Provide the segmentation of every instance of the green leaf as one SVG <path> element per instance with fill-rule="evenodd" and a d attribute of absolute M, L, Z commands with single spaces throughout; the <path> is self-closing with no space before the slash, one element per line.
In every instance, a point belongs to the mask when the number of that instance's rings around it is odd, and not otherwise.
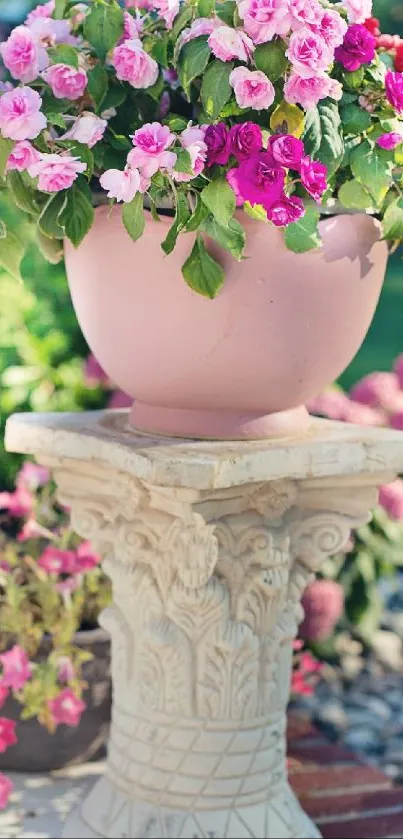
<path fill-rule="evenodd" d="M 66 0 L 55 0 L 54 18 L 57 19 L 63 19 L 66 5 Z"/>
<path fill-rule="evenodd" d="M 193 175 L 194 173 L 193 171 L 191 158 L 189 152 L 185 149 L 180 149 L 176 152 L 177 154 L 177 160 L 173 169 L 178 172 Z"/>
<path fill-rule="evenodd" d="M 369 194 L 359 182 L 355 180 L 351 180 L 344 183 L 340 188 L 338 196 L 343 206 L 349 209 L 354 209 L 371 210 L 373 206 L 373 200 Z"/>
<path fill-rule="evenodd" d="M 48 48 L 47 52 L 53 64 L 61 63 L 77 69 L 79 68 L 79 55 L 77 50 L 72 46 L 65 44 L 58 44 L 57 46 Z"/>
<path fill-rule="evenodd" d="M 201 223 L 200 229 L 208 236 L 213 239 L 223 248 L 232 254 L 237 260 L 241 260 L 246 242 L 245 232 L 241 224 L 234 218 L 229 221 L 228 226 L 224 226 L 219 224 L 214 216 L 210 215 Z"/>
<path fill-rule="evenodd" d="M 15 233 L 14 233 L 7 229 L 6 233 L 7 234 L 0 239 L 0 266 L 11 275 L 19 281 L 21 281 L 20 267 L 22 259 L 24 255 L 24 247 L 22 243 Z"/>
<path fill-rule="evenodd" d="M 88 195 L 86 181 L 82 178 L 78 178 L 77 180 L 67 192 L 67 204 L 60 216 L 60 222 L 64 227 L 66 235 L 76 248 L 79 246 L 90 229 L 94 220 L 94 210 Z"/>
<path fill-rule="evenodd" d="M 40 211 L 40 207 L 38 203 L 35 199 L 35 189 L 26 186 L 21 175 L 18 171 L 10 171 L 7 176 L 7 183 L 13 199 L 18 208 L 27 213 L 34 216 L 38 216 Z"/>
<path fill-rule="evenodd" d="M 5 171 L 7 162 L 10 154 L 15 144 L 14 140 L 5 139 L 0 134 L 0 177 L 3 178 Z"/>
<path fill-rule="evenodd" d="M 383 220 L 383 232 L 384 238 L 394 240 L 403 240 L 403 198 L 401 197 L 387 207 Z"/>
<path fill-rule="evenodd" d="M 103 112 L 112 108 L 119 108 L 125 101 L 127 97 L 128 93 L 127 88 L 125 88 L 123 84 L 119 83 L 115 83 L 110 85 L 107 91 L 105 98 L 102 103 L 102 112 Z"/>
<path fill-rule="evenodd" d="M 91 8 L 85 19 L 84 26 L 84 35 L 94 49 L 101 61 L 105 61 L 106 57 L 109 52 L 116 44 L 123 34 L 124 28 L 124 17 L 123 10 L 114 2 L 108 5 L 102 0 L 98 0 Z"/>
<path fill-rule="evenodd" d="M 5 224 L 3 220 L 1 218 L 0 220 L 0 239 L 6 238 L 7 234 L 7 229 Z"/>
<path fill-rule="evenodd" d="M 63 129 L 66 129 L 66 123 L 64 117 L 59 113 L 48 113 L 47 115 L 48 123 L 54 126 L 57 126 Z"/>
<path fill-rule="evenodd" d="M 247 200 L 244 204 L 243 209 L 246 214 L 253 219 L 267 223 L 268 221 L 267 212 L 262 205 L 257 204 L 252 206 Z"/>
<path fill-rule="evenodd" d="M 40 232 L 49 238 L 61 239 L 65 236 L 65 231 L 59 219 L 66 207 L 67 203 L 67 191 L 61 191 L 51 196 L 43 209 L 38 222 L 38 227 Z"/>
<path fill-rule="evenodd" d="M 168 50 L 169 36 L 166 32 L 166 34 L 157 38 L 154 42 L 151 48 L 150 53 L 153 58 L 164 68 L 168 68 Z"/>
<path fill-rule="evenodd" d="M 364 188 L 366 188 L 378 206 L 382 203 L 392 182 L 393 168 L 393 156 L 385 150 L 374 147 L 367 139 L 352 151 L 350 163 L 352 172 L 354 176 Z"/>
<path fill-rule="evenodd" d="M 234 16 L 237 11 L 237 5 L 235 0 L 225 0 L 216 4 L 216 13 L 218 17 L 222 20 L 228 25 L 232 27 L 234 26 Z"/>
<path fill-rule="evenodd" d="M 161 246 L 165 254 L 171 253 L 175 247 L 178 236 L 185 227 L 189 220 L 190 213 L 186 196 L 178 192 L 177 199 L 175 220 Z"/>
<path fill-rule="evenodd" d="M 183 46 L 179 56 L 178 65 L 178 73 L 181 85 L 188 96 L 191 83 L 195 78 L 202 75 L 208 63 L 211 53 L 208 41 L 207 36 L 199 36 Z"/>
<path fill-rule="evenodd" d="M 215 8 L 215 0 L 198 0 L 197 4 L 198 12 L 201 17 L 208 18 L 210 17 Z"/>
<path fill-rule="evenodd" d="M 145 221 L 143 205 L 143 195 L 138 192 L 130 203 L 125 203 L 123 209 L 122 214 L 123 222 L 128 233 L 133 241 L 136 242 L 143 234 L 145 226 Z"/>
<path fill-rule="evenodd" d="M 347 72 L 347 71 L 343 73 L 343 79 L 347 87 L 351 89 L 357 89 L 361 87 L 363 83 L 365 74 L 364 67 L 361 67 L 356 70 L 352 72 Z"/>
<path fill-rule="evenodd" d="M 366 110 L 359 106 L 354 104 L 349 104 L 342 108 L 341 116 L 344 134 L 359 134 L 367 131 L 371 124 L 371 115 Z"/>
<path fill-rule="evenodd" d="M 187 128 L 188 122 L 186 119 L 177 115 L 169 115 L 165 123 L 170 127 L 171 131 L 179 133 Z"/>
<path fill-rule="evenodd" d="M 201 193 L 201 199 L 220 225 L 227 226 L 235 211 L 236 205 L 236 200 L 234 192 L 229 185 L 225 177 L 221 177 L 216 180 L 211 182 L 205 187 Z"/>
<path fill-rule="evenodd" d="M 108 91 L 108 76 L 101 64 L 97 64 L 87 72 L 88 80 L 88 85 L 87 89 L 89 94 L 95 105 L 97 111 L 99 111 Z"/>
<path fill-rule="evenodd" d="M 224 272 L 220 264 L 207 252 L 202 236 L 198 235 L 191 252 L 186 261 L 182 267 L 182 273 L 185 280 L 189 287 L 194 291 L 212 300 L 215 298 L 223 286 L 225 277 Z"/>
<path fill-rule="evenodd" d="M 150 86 L 146 91 L 146 95 L 150 97 L 156 101 L 159 102 L 162 92 L 164 88 L 164 80 L 161 71 L 158 76 L 157 80 L 154 85 Z"/>
<path fill-rule="evenodd" d="M 268 78 L 273 82 L 277 81 L 285 72 L 288 66 L 288 61 L 285 54 L 287 44 L 281 38 L 276 40 L 258 45 L 255 49 L 254 56 L 253 56 L 257 69 L 263 71 Z"/>
<path fill-rule="evenodd" d="M 39 248 L 42 254 L 47 261 L 52 264 L 58 264 L 62 261 L 64 253 L 62 240 L 55 239 L 51 239 L 38 230 L 37 233 L 37 240 Z"/>
<path fill-rule="evenodd" d="M 326 165 L 328 169 L 328 177 L 332 176 L 338 169 L 343 159 L 344 153 L 344 144 L 341 131 L 341 121 L 337 103 L 327 98 L 317 106 L 308 110 L 305 117 L 305 129 L 302 137 L 305 147 L 305 152 Z"/>
<path fill-rule="evenodd" d="M 197 203 L 194 211 L 186 225 L 186 232 L 194 232 L 200 227 L 202 223 L 209 213 L 207 208 L 201 199 L 199 193 L 197 196 Z"/>
<path fill-rule="evenodd" d="M 318 229 L 319 213 L 315 207 L 307 206 L 304 216 L 298 221 L 289 225 L 285 230 L 285 242 L 287 247 L 296 253 L 304 253 L 317 248 L 321 247 L 321 241 Z"/>
<path fill-rule="evenodd" d="M 171 41 L 175 44 L 181 31 L 190 23 L 193 17 L 193 8 L 189 5 L 185 5 L 177 16 L 171 30 Z"/>
<path fill-rule="evenodd" d="M 222 109 L 231 97 L 233 91 L 229 83 L 229 77 L 233 68 L 233 62 L 227 62 L 225 63 L 217 59 L 208 66 L 203 78 L 201 90 L 201 97 L 203 106 L 206 113 L 212 120 L 217 119 Z"/>
<path fill-rule="evenodd" d="M 238 106 L 235 99 L 230 100 L 221 110 L 219 115 L 221 120 L 233 116 L 237 116 L 245 114 L 245 109 Z"/>

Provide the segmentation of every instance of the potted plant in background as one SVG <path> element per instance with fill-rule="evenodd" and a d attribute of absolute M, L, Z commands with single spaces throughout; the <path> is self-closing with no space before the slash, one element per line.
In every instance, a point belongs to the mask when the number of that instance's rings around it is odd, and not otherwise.
<path fill-rule="evenodd" d="M 102 751 L 108 734 L 111 700 L 109 636 L 98 626 L 98 614 L 110 601 L 110 586 L 99 565 L 100 559 L 86 542 L 80 543 L 68 527 L 66 512 L 55 502 L 53 486 L 45 469 L 26 461 L 19 474 L 14 492 L 0 492 L 0 706 L 0 770 L 46 771 L 91 758 Z M 3 789 L 7 791 L 7 780 L 0 776 L 0 807 Z"/>
<path fill-rule="evenodd" d="M 399 187 L 403 105 L 403 75 L 395 70 L 365 23 L 371 12 L 371 0 L 348 0 L 333 7 L 315 0 L 259 0 L 179 2 L 127 3 L 124 11 L 116 0 L 75 3 L 53 0 L 30 13 L 23 27 L 15 28 L 0 50 L 11 80 L 0 98 L 0 128 L 5 187 L 38 227 L 42 246 L 53 260 L 61 256 L 63 238 L 72 297 L 83 331 L 97 358 L 113 380 L 135 399 L 131 423 L 140 430 L 200 437 L 260 437 L 305 429 L 309 421 L 303 404 L 338 375 L 357 350 L 370 323 L 381 288 L 387 256 L 385 239 L 394 242 L 402 237 L 403 211 Z M 15 233 L 2 228 L 1 262 L 16 273 L 24 247 Z"/>

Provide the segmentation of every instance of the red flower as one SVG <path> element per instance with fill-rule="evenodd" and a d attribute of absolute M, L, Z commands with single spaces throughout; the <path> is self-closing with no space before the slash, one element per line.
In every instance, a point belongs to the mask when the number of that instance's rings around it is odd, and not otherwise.
<path fill-rule="evenodd" d="M 0 753 L 4 753 L 8 748 L 8 747 L 17 743 L 17 738 L 15 732 L 16 722 L 0 716 Z"/>
<path fill-rule="evenodd" d="M 380 22 L 377 18 L 373 17 L 367 19 L 364 23 L 364 25 L 372 35 L 376 37 L 380 36 L 381 33 L 380 28 Z"/>
<path fill-rule="evenodd" d="M 397 46 L 396 49 L 394 62 L 396 71 L 401 72 L 403 72 L 403 40 L 401 40 Z"/>

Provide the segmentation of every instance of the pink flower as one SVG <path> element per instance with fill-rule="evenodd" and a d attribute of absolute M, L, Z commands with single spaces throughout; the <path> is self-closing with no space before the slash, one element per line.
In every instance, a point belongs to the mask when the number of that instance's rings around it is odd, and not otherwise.
<path fill-rule="evenodd" d="M 394 363 L 393 371 L 397 375 L 399 382 L 400 387 L 403 388 L 403 354 L 397 357 Z"/>
<path fill-rule="evenodd" d="M 3 671 L 1 679 L 2 685 L 16 691 L 21 690 L 29 679 L 31 675 L 32 668 L 25 650 L 20 645 L 15 645 L 12 649 L 0 655 L 0 661 L 3 666 Z"/>
<path fill-rule="evenodd" d="M 250 155 L 261 151 L 262 147 L 262 129 L 254 123 L 247 121 L 247 122 L 235 125 L 231 128 L 229 137 L 231 149 L 231 153 L 240 161 L 247 159 Z"/>
<path fill-rule="evenodd" d="M 84 377 L 86 386 L 90 387 L 94 385 L 109 386 L 109 378 L 93 354 L 91 352 L 86 361 L 84 369 Z"/>
<path fill-rule="evenodd" d="M 101 563 L 101 558 L 99 554 L 95 553 L 91 546 L 90 542 L 86 541 L 81 543 L 77 549 L 75 558 L 74 573 L 84 573 L 89 571 Z"/>
<path fill-rule="evenodd" d="M 180 4 L 180 0 L 155 0 L 152 4 L 152 8 L 157 11 L 159 15 L 165 22 L 167 29 L 171 29 L 175 18 L 179 11 Z"/>
<path fill-rule="evenodd" d="M 140 15 L 137 14 L 136 17 L 126 12 L 124 14 L 124 31 L 122 41 L 133 39 L 138 39 L 143 28 L 143 20 Z"/>
<path fill-rule="evenodd" d="M 215 164 L 225 165 L 228 161 L 231 151 L 231 144 L 230 135 L 227 127 L 224 122 L 212 125 L 209 125 L 205 133 L 205 140 L 207 147 L 207 165 L 209 166 Z"/>
<path fill-rule="evenodd" d="M 310 156 L 304 156 L 301 162 L 301 180 L 304 187 L 308 193 L 315 201 L 319 201 L 327 189 L 327 167 L 322 163 L 313 161 Z"/>
<path fill-rule="evenodd" d="M 10 154 L 7 162 L 6 171 L 10 171 L 15 170 L 21 172 L 27 170 L 30 166 L 39 161 L 40 155 L 38 151 L 33 147 L 29 141 L 21 141 L 16 144 Z"/>
<path fill-rule="evenodd" d="M 50 86 L 55 97 L 59 99 L 63 99 L 76 100 L 82 97 L 86 88 L 88 81 L 87 75 L 85 71 L 61 63 L 52 65 L 42 73 L 44 79 Z"/>
<path fill-rule="evenodd" d="M 395 429 L 395 431 L 403 431 L 403 407 L 401 411 L 397 411 L 397 413 L 392 416 L 389 423 L 390 427 Z"/>
<path fill-rule="evenodd" d="M 349 22 L 354 24 L 357 23 L 363 23 L 371 17 L 372 13 L 372 0 L 343 0 L 343 5 L 347 10 Z"/>
<path fill-rule="evenodd" d="M 343 419 L 345 413 L 346 407 L 349 403 L 349 399 L 347 395 L 340 391 L 333 389 L 334 390 L 329 390 L 310 400 L 307 406 L 308 410 L 313 414 L 326 417 L 333 420 L 339 420 Z"/>
<path fill-rule="evenodd" d="M 327 10 L 323 12 L 319 25 L 312 28 L 324 38 L 329 48 L 333 51 L 338 46 L 342 44 L 348 27 L 346 21 L 342 18 L 338 12 L 331 10 Z"/>
<path fill-rule="evenodd" d="M 75 670 L 73 664 L 71 660 L 68 656 L 64 656 L 59 659 L 57 663 L 58 669 L 58 680 L 63 683 L 67 683 L 74 680 L 75 676 Z"/>
<path fill-rule="evenodd" d="M 46 485 L 50 480 L 50 473 L 48 469 L 35 463 L 29 461 L 25 461 L 17 477 L 17 487 L 24 487 L 29 490 L 35 491 L 40 487 Z"/>
<path fill-rule="evenodd" d="M 176 48 L 178 52 L 185 44 L 198 37 L 204 35 L 209 35 L 213 32 L 215 28 L 219 27 L 223 24 L 219 19 L 213 18 L 198 18 L 191 24 L 190 28 L 183 29 L 179 37 Z"/>
<path fill-rule="evenodd" d="M 132 138 L 135 147 L 129 154 L 127 160 L 129 165 L 140 169 L 143 176 L 150 179 L 159 169 L 172 169 L 176 162 L 177 156 L 176 154 L 167 150 L 176 139 L 167 126 L 163 126 L 158 122 L 147 123 L 135 132 Z"/>
<path fill-rule="evenodd" d="M 38 177 L 38 189 L 43 192 L 47 192 L 51 193 L 70 188 L 80 173 L 83 173 L 87 168 L 87 164 L 68 154 L 41 154 L 41 158 L 39 162 L 30 167 L 29 174 L 33 177 Z"/>
<path fill-rule="evenodd" d="M 353 24 L 347 30 L 342 45 L 336 48 L 335 53 L 335 59 L 342 64 L 348 72 L 352 72 L 358 69 L 363 65 L 371 63 L 375 56 L 376 39 L 362 24 Z"/>
<path fill-rule="evenodd" d="M 272 222 L 275 226 L 284 227 L 299 220 L 305 213 L 305 208 L 302 199 L 295 196 L 288 197 L 284 194 L 269 207 L 267 213 L 268 220 Z"/>
<path fill-rule="evenodd" d="M 403 73 L 388 71 L 385 78 L 386 96 L 388 101 L 399 114 L 403 114 Z"/>
<path fill-rule="evenodd" d="M 284 99 L 290 104 L 300 104 L 304 109 L 308 110 L 316 106 L 320 100 L 329 97 L 339 100 L 342 95 L 342 87 L 340 83 L 326 75 L 320 73 L 315 76 L 310 78 L 304 78 L 296 74 L 292 74 L 284 85 Z"/>
<path fill-rule="evenodd" d="M 127 408 L 132 406 L 134 400 L 126 394 L 120 390 L 116 390 L 112 395 L 108 403 L 108 409 L 114 410 Z"/>
<path fill-rule="evenodd" d="M 69 574 L 75 572 L 75 554 L 73 551 L 63 550 L 50 546 L 43 551 L 43 553 L 37 562 L 38 567 L 50 574 Z"/>
<path fill-rule="evenodd" d="M 345 600 L 343 587 L 334 580 L 316 580 L 306 588 L 302 600 L 302 604 L 305 614 L 305 618 L 299 629 L 299 635 L 307 641 L 322 641 L 328 639 L 332 634 L 343 613 Z"/>
<path fill-rule="evenodd" d="M 9 689 L 0 682 L 0 707 L 1 709 L 4 705 L 8 697 L 9 693 Z"/>
<path fill-rule="evenodd" d="M 129 82 L 134 89 L 145 89 L 155 84 L 158 78 L 159 70 L 157 62 L 143 50 L 141 41 L 137 39 L 131 39 L 116 47 L 113 53 L 112 63 L 115 68 L 118 80 Z"/>
<path fill-rule="evenodd" d="M 82 714 L 86 707 L 85 702 L 78 698 L 70 688 L 64 688 L 55 699 L 47 701 L 48 707 L 53 717 L 53 720 L 56 725 L 63 724 L 72 727 L 78 726 Z"/>
<path fill-rule="evenodd" d="M 387 410 L 394 405 L 397 397 L 400 393 L 400 386 L 398 376 L 394 373 L 380 372 L 376 372 L 366 376 L 355 385 L 350 393 L 351 399 L 362 404 L 375 408 L 382 408 Z"/>
<path fill-rule="evenodd" d="M 393 150 L 403 143 L 403 134 L 395 132 L 389 132 L 391 133 L 386 133 L 379 137 L 376 141 L 377 145 L 382 148 L 389 151 Z"/>
<path fill-rule="evenodd" d="M 275 91 L 272 84 L 265 74 L 261 71 L 251 71 L 243 67 L 238 67 L 231 72 L 229 79 L 230 85 L 233 87 L 237 104 L 242 108 L 249 108 L 257 110 L 264 110 L 270 107 L 274 100 L 275 96 Z"/>
<path fill-rule="evenodd" d="M 106 190 L 109 198 L 114 198 L 119 202 L 129 203 L 133 200 L 135 196 L 140 190 L 141 183 L 138 169 L 127 166 L 124 171 L 113 169 L 108 170 L 101 176 L 100 181 L 102 188 Z"/>
<path fill-rule="evenodd" d="M 24 23 L 28 26 L 32 23 L 39 18 L 51 17 L 55 9 L 55 0 L 50 0 L 46 4 L 36 6 L 28 15 Z"/>
<path fill-rule="evenodd" d="M 0 716 L 0 753 L 6 752 L 9 747 L 17 743 L 17 738 L 15 732 L 16 722 L 6 718 Z"/>
<path fill-rule="evenodd" d="M 302 141 L 291 135 L 284 135 L 276 134 L 269 137 L 268 150 L 271 154 L 275 162 L 279 165 L 299 171 L 304 153 L 304 145 Z"/>
<path fill-rule="evenodd" d="M 392 519 L 399 520 L 403 520 L 403 480 L 398 479 L 393 482 L 382 487 L 381 487 L 379 495 L 379 503 L 386 511 Z"/>
<path fill-rule="evenodd" d="M 47 48 L 52 47 L 58 44 L 68 44 L 74 46 L 79 46 L 80 40 L 71 35 L 71 23 L 67 20 L 54 20 L 48 17 L 39 17 L 30 24 L 29 28 L 37 44 L 41 61 L 46 63 L 42 66 L 48 66 L 49 62 L 47 55 Z"/>
<path fill-rule="evenodd" d="M 0 97 L 0 130 L 3 137 L 18 141 L 36 138 L 42 130 L 46 127 L 47 121 L 45 116 L 40 110 L 43 101 L 37 92 L 28 87 L 18 87 L 15 89 L 5 93 Z"/>
<path fill-rule="evenodd" d="M 314 27 L 320 24 L 323 14 L 323 8 L 317 0 L 290 0 L 290 9 L 292 20 L 292 29 L 295 31 L 307 27 Z"/>
<path fill-rule="evenodd" d="M 349 400 L 346 405 L 344 413 L 341 419 L 349 423 L 370 427 L 378 427 L 385 424 L 385 416 L 379 411 L 369 407 Z"/>
<path fill-rule="evenodd" d="M 73 139 L 80 143 L 87 145 L 91 148 L 102 139 L 108 124 L 106 120 L 102 119 L 91 112 L 83 112 L 74 122 L 73 126 L 69 130 L 61 139 Z"/>
<path fill-rule="evenodd" d="M 204 170 L 207 153 L 207 145 L 205 141 L 205 132 L 206 128 L 202 126 L 190 126 L 180 134 L 179 140 L 183 148 L 186 149 L 190 156 L 193 174 L 191 175 L 185 173 L 173 172 L 176 181 L 181 182 L 187 182 L 198 175 Z"/>
<path fill-rule="evenodd" d="M 14 788 L 14 786 L 10 779 L 0 772 L 0 810 L 4 810 L 7 806 L 9 801 L 10 796 Z"/>
<path fill-rule="evenodd" d="M 31 513 L 34 505 L 34 503 L 31 493 L 24 487 L 19 485 L 14 492 L 4 492 L 0 493 L 0 509 L 7 510 L 12 517 L 19 518 L 23 518 Z"/>
<path fill-rule="evenodd" d="M 322 71 L 326 71 L 331 63 L 333 58 L 332 53 L 325 40 L 321 36 L 306 28 L 298 30 L 291 35 L 288 49 L 286 54 L 293 66 L 294 70 L 300 77 L 307 78 L 312 78 Z"/>
<path fill-rule="evenodd" d="M 57 581 L 55 585 L 55 590 L 63 596 L 66 595 L 70 596 L 72 592 L 78 589 L 80 585 L 80 575 L 74 575 L 62 580 Z"/>
<path fill-rule="evenodd" d="M 24 524 L 17 536 L 17 541 L 21 543 L 32 539 L 45 538 L 49 539 L 53 538 L 53 533 L 49 530 L 41 525 L 33 518 L 29 518 Z"/>
<path fill-rule="evenodd" d="M 278 167 L 273 167 L 273 162 L 270 153 L 265 150 L 243 161 L 237 169 L 231 169 L 227 176 L 228 181 L 238 197 L 242 197 L 243 201 L 248 201 L 253 205 L 257 204 L 263 206 L 267 209 L 282 197 L 285 179 L 285 173 L 283 169 Z"/>
<path fill-rule="evenodd" d="M 46 64 L 40 67 L 40 58 L 37 47 L 36 41 L 31 31 L 25 26 L 18 26 L 12 32 L 8 40 L 0 45 L 0 51 L 5 65 L 14 79 L 27 83 L 34 81 L 38 76 L 40 71 Z"/>
<path fill-rule="evenodd" d="M 247 33 L 253 40 L 255 44 L 259 44 L 271 41 L 276 35 L 281 36 L 285 36 L 289 32 L 291 24 L 290 5 L 290 0 L 237 0 L 239 13 L 244 22 L 244 28 Z"/>
<path fill-rule="evenodd" d="M 249 60 L 254 50 L 254 44 L 248 36 L 240 30 L 234 29 L 226 25 L 222 25 L 215 29 L 210 35 L 208 39 L 208 43 L 215 57 L 225 62 L 235 59 L 246 62 Z"/>

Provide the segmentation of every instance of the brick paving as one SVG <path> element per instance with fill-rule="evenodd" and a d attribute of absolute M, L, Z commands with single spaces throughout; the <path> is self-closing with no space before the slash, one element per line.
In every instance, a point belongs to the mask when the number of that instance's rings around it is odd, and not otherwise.
<path fill-rule="evenodd" d="M 363 764 L 342 746 L 331 743 L 312 726 L 305 717 L 289 716 L 289 768 L 292 785 L 304 808 L 318 826 L 325 839 L 403 839 L 403 786 L 395 786 L 391 780 L 378 770 Z"/>

